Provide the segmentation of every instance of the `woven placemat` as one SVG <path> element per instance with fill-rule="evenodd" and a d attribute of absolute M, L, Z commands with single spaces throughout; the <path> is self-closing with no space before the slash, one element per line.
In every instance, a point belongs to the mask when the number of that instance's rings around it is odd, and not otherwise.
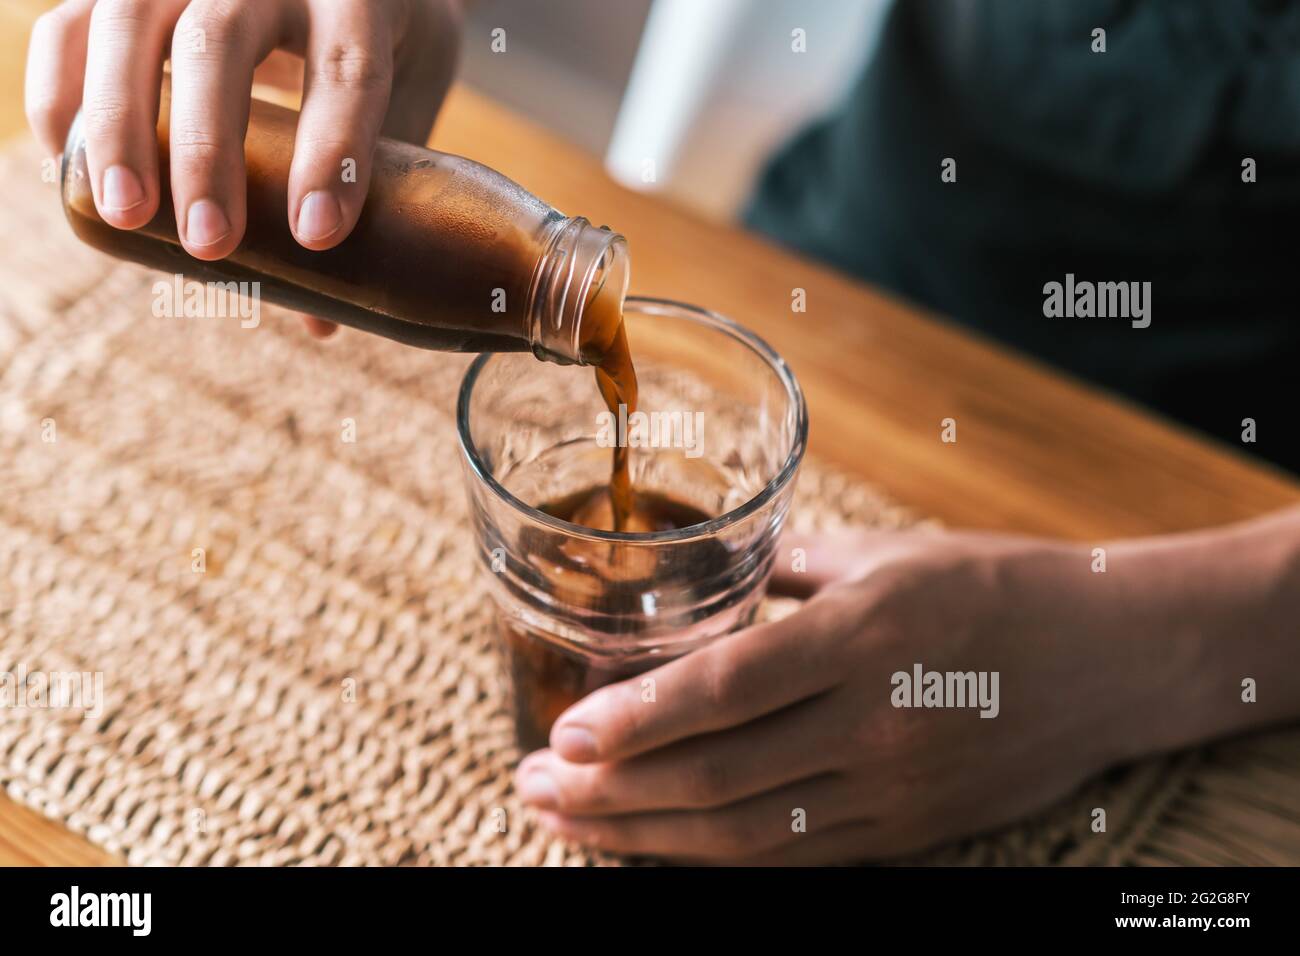
<path fill-rule="evenodd" d="M 473 556 L 454 437 L 453 396 L 468 359 L 419 352 L 348 331 L 322 346 L 269 307 L 254 330 L 233 321 L 154 319 L 150 308 L 157 276 L 102 256 L 73 239 L 33 146 L 20 143 L 0 159 L 0 672 L 102 672 L 103 713 L 28 708 L 0 711 L 0 781 L 8 795 L 139 864 L 568 864 L 618 861 L 549 839 L 510 791 L 515 752 L 485 588 Z M 1088 862 L 1300 862 L 1300 736 L 1292 731 L 1150 762 L 1096 780 L 1056 808 L 1003 832 L 929 854 L 925 862 L 1009 863 Z M 912 520 L 873 491 L 809 461 L 802 476 L 794 521 L 805 528 L 846 523 L 897 528 Z M 1091 807 L 1107 808 L 1108 833 L 1091 833 Z M 355 442 L 344 441 L 345 419 L 354 423 Z"/>

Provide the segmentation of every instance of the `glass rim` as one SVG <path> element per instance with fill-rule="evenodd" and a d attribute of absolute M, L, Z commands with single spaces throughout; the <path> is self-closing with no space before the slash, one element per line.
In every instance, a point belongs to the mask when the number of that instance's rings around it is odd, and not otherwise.
<path fill-rule="evenodd" d="M 458 392 L 456 422 L 459 444 L 473 474 L 498 498 L 530 521 L 547 526 L 568 536 L 596 541 L 647 544 L 678 542 L 711 535 L 752 515 L 781 493 L 796 473 L 807 448 L 808 415 L 801 387 L 785 360 L 760 337 L 732 320 L 715 312 L 669 299 L 640 296 L 627 296 L 624 308 L 629 311 L 672 313 L 703 326 L 715 329 L 746 346 L 768 365 L 784 386 L 795 416 L 795 433 L 790 450 L 780 469 L 760 491 L 739 506 L 707 521 L 674 530 L 639 533 L 596 530 L 555 517 L 527 504 L 507 490 L 487 469 L 470 436 L 469 403 L 473 388 L 486 364 L 498 353 L 482 353 L 473 360 L 466 372 Z"/>

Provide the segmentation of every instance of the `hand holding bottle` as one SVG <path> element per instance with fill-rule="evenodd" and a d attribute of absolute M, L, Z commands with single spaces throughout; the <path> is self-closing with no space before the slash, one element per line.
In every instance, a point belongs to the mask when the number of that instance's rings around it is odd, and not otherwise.
<path fill-rule="evenodd" d="M 186 252 L 202 260 L 222 259 L 237 247 L 246 228 L 244 143 L 253 80 L 292 78 L 284 53 L 302 57 L 303 103 L 294 146 L 286 215 L 294 238 L 307 249 L 331 249 L 354 227 L 367 194 L 373 150 L 380 135 L 422 143 L 426 139 L 454 72 L 461 13 L 459 0 L 68 0 L 39 19 L 32 33 L 26 77 L 26 106 L 30 124 L 47 150 L 58 155 L 79 106 L 83 112 L 88 168 L 96 206 L 105 223 L 124 230 L 146 225 L 159 209 L 160 193 L 155 128 L 164 61 L 171 58 L 170 181 L 179 235 Z M 311 331 L 327 334 L 332 325 L 308 319 Z"/>

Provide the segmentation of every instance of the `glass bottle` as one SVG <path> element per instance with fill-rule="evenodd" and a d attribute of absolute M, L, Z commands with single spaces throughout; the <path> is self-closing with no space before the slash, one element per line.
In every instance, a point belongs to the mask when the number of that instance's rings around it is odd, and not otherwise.
<path fill-rule="evenodd" d="M 443 351 L 474 352 L 530 351 L 552 362 L 598 365 L 620 345 L 621 309 L 629 275 L 624 238 L 581 217 L 567 217 L 494 170 L 471 160 L 388 139 L 378 140 L 367 201 L 350 236 L 328 251 L 312 251 L 299 246 L 289 229 L 287 191 L 298 113 L 257 99 L 252 100 L 245 149 L 248 182 L 246 233 L 236 250 L 220 261 L 202 261 L 189 256 L 179 243 L 169 184 L 169 82 L 165 76 L 157 131 L 161 193 L 158 214 L 139 230 L 120 230 L 106 224 L 97 213 L 89 180 L 80 114 L 70 130 L 62 165 L 62 202 L 72 228 L 82 240 L 109 254 L 203 282 L 258 282 L 266 300 L 414 346 Z"/>

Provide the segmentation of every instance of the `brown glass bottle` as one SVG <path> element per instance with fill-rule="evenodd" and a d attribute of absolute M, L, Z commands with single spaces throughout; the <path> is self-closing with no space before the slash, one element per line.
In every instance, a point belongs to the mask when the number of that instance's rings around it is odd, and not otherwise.
<path fill-rule="evenodd" d="M 88 176 L 80 116 L 70 132 L 62 168 L 62 199 L 71 227 L 82 240 L 110 254 L 203 282 L 258 282 L 264 299 L 414 346 L 444 351 L 532 351 L 540 358 L 563 363 L 621 366 L 622 360 L 610 355 L 621 342 L 621 308 L 629 274 L 624 239 L 579 217 L 568 218 L 499 173 L 471 160 L 387 139 L 378 141 L 366 206 L 350 235 L 332 250 L 311 252 L 298 244 L 289 230 L 287 190 L 298 113 L 264 101 L 252 101 L 245 147 L 248 180 L 246 233 L 238 248 L 222 261 L 206 262 L 191 258 L 179 244 L 169 184 L 169 83 L 164 78 L 158 132 L 161 197 L 158 214 L 142 228 L 128 232 L 107 226 L 97 213 Z"/>

